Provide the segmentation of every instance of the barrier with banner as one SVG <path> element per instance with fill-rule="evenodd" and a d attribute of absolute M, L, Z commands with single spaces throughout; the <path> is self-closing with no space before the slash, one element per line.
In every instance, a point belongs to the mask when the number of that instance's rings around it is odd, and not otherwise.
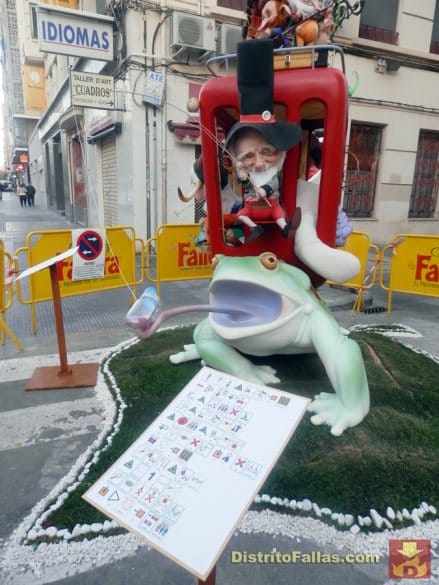
<path fill-rule="evenodd" d="M 380 286 L 388 292 L 388 312 L 391 312 L 392 293 L 396 292 L 435 297 L 439 297 L 439 236 L 412 234 L 397 234 L 392 238 L 392 242 L 381 251 L 383 261 L 386 251 L 391 251 L 389 282 L 387 287 L 383 282 L 383 263 L 380 273 Z"/>
<path fill-rule="evenodd" d="M 200 230 L 199 224 L 166 224 L 158 227 L 155 237 L 151 238 L 147 241 L 147 250 L 155 245 L 156 253 L 156 264 L 155 275 L 151 271 L 151 263 L 147 252 L 146 278 L 151 281 L 157 283 L 158 290 L 161 282 L 182 280 L 211 278 L 212 274 L 211 253 L 200 247 L 196 247 L 194 242 Z"/>
<path fill-rule="evenodd" d="M 61 297 L 65 297 L 102 291 L 125 286 L 135 286 L 141 282 L 142 278 L 137 278 L 136 271 L 136 239 L 134 229 L 126 226 L 106 228 L 106 239 L 103 276 L 98 278 L 81 279 L 73 280 L 73 260 L 69 258 L 57 263 L 57 278 L 59 283 Z M 18 258 L 23 253 L 27 255 L 27 266 L 31 267 L 67 250 L 72 246 L 72 230 L 32 232 L 26 236 L 26 247 L 18 249 L 16 253 Z M 29 299 L 24 299 L 18 281 L 17 286 L 18 300 L 24 304 L 52 300 L 51 287 L 48 271 L 41 271 L 29 276 Z"/>
<path fill-rule="evenodd" d="M 135 237 L 134 228 L 127 226 L 119 226 L 105 228 L 105 242 L 96 248 L 96 256 L 102 253 L 102 260 L 103 264 L 102 277 L 75 279 L 73 261 L 71 257 L 57 263 L 56 267 L 57 277 L 61 297 L 69 297 L 81 294 L 100 292 L 126 286 L 135 287 L 143 281 L 142 273 L 137 276 L 136 261 L 136 243 L 141 242 L 141 265 L 143 265 L 143 242 Z M 20 261 L 20 255 L 26 255 L 27 265 L 30 268 L 72 247 L 73 230 L 54 230 L 52 231 L 31 232 L 26 236 L 26 247 L 17 249 L 16 254 Z M 31 304 L 33 333 L 36 333 L 36 320 L 34 303 L 52 300 L 52 291 L 49 270 L 42 270 L 29 276 L 29 298 L 25 300 L 20 282 L 16 282 L 18 301 L 24 304 Z M 94 237 L 99 237 L 98 230 L 84 230 L 84 252 L 88 245 L 87 240 L 92 233 Z M 91 257 L 93 257 L 93 249 L 90 245 Z M 80 270 L 85 271 L 87 266 L 82 266 Z M 87 260 L 83 259 L 84 265 L 88 264 Z M 135 300 L 135 288 L 132 295 Z"/>
<path fill-rule="evenodd" d="M 21 350 L 23 350 L 23 346 L 7 324 L 6 321 L 6 312 L 12 303 L 13 295 L 12 288 L 12 284 L 6 282 L 6 272 L 12 271 L 14 264 L 13 260 L 10 254 L 5 251 L 3 242 L 0 239 L 0 340 L 2 345 L 4 345 L 6 341 L 6 335 L 8 335 L 17 347 Z M 7 260 L 8 267 L 7 268 L 5 260 Z"/>

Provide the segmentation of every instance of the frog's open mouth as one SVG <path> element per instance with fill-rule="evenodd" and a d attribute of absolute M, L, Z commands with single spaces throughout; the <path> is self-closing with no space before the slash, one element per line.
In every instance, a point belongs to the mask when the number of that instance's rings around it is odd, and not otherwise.
<path fill-rule="evenodd" d="M 211 313 L 211 319 L 220 326 L 229 327 L 248 327 L 270 323 L 278 319 L 282 314 L 284 307 L 284 297 L 277 293 L 265 287 L 244 281 L 223 280 L 212 283 L 210 290 L 210 304 L 215 306 L 220 305 L 229 306 L 234 308 L 240 310 L 232 313 Z"/>

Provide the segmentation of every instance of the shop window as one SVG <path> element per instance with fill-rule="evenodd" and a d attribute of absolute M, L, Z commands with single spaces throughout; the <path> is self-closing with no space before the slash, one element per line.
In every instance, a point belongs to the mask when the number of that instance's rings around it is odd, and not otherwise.
<path fill-rule="evenodd" d="M 409 210 L 409 218 L 418 218 L 420 217 L 429 218 L 433 217 L 436 208 L 439 185 L 439 132 L 433 132 L 421 130 L 419 137 L 416 162 Z"/>
<path fill-rule="evenodd" d="M 38 37 L 38 25 L 37 10 L 37 6 L 32 4 L 30 4 L 30 15 L 31 23 L 30 21 L 31 33 L 31 38 L 33 39 L 37 39 Z"/>
<path fill-rule="evenodd" d="M 220 7 L 233 9 L 243 11 L 246 9 L 246 4 L 247 4 L 246 0 L 217 0 L 217 5 Z"/>
<path fill-rule="evenodd" d="M 360 38 L 377 41 L 390 44 L 398 44 L 398 35 L 396 28 L 399 4 L 399 0 L 386 0 L 386 3 L 381 0 L 367 0 L 364 5 L 360 20 L 360 27 L 359 34 Z"/>
<path fill-rule="evenodd" d="M 107 14 L 106 1 L 107 0 L 96 0 L 96 13 L 98 14 L 105 15 Z"/>
<path fill-rule="evenodd" d="M 373 212 L 377 177 L 383 130 L 381 126 L 356 123 L 351 124 L 346 173 L 345 174 L 344 200 L 343 207 L 350 217 L 371 217 Z"/>
<path fill-rule="evenodd" d="M 432 36 L 430 48 L 430 52 L 434 54 L 439 54 L 439 0 L 436 0 L 436 5 L 433 24 Z"/>

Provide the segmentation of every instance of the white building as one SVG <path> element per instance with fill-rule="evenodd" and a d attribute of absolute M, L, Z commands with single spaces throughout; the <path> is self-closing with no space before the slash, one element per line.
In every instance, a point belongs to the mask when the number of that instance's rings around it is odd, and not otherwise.
<path fill-rule="evenodd" d="M 356 158 L 348 155 L 348 189 L 344 196 L 344 205 L 353 221 L 355 230 L 368 232 L 373 242 L 388 243 L 392 234 L 400 233 L 439 234 L 439 103 L 437 96 L 439 61 L 439 3 L 434 0 L 413 4 L 406 0 L 381 2 L 377 0 L 367 0 L 362 15 L 346 20 L 339 32 L 340 43 L 344 46 L 347 57 L 348 80 L 352 80 L 353 72 L 357 72 L 359 79 L 358 89 L 351 98 L 349 147 L 351 152 L 359 158 L 360 170 L 356 171 Z"/>
<path fill-rule="evenodd" d="M 205 65 L 205 60 L 219 52 L 233 52 L 246 16 L 243 11 L 230 6 L 245 7 L 245 0 L 147 2 L 119 0 L 107 3 L 106 14 L 114 17 L 115 61 L 108 62 L 49 54 L 44 55 L 48 107 L 38 124 L 30 143 L 31 172 L 46 179 L 47 204 L 83 225 L 132 225 L 141 239 L 153 235 L 159 224 L 194 221 L 194 207 L 177 200 L 177 187 L 187 191 L 191 188 L 190 168 L 200 144 L 195 114 L 187 111 L 186 104 L 210 74 Z M 333 41 L 345 48 L 348 83 L 353 86 L 358 75 L 358 86 L 351 98 L 346 184 L 342 200 L 357 230 L 367 232 L 375 243 L 386 243 L 396 233 L 439 233 L 438 205 L 439 111 L 437 96 L 439 61 L 439 9 L 437 0 L 423 0 L 420 7 L 405 0 L 366 0 L 362 14 L 344 20 Z M 115 76 L 115 110 L 71 107 L 69 69 Z M 104 7 L 85 0 L 68 6 L 88 12 L 105 13 Z M 157 100 L 158 106 L 148 102 L 146 87 Z M 153 72 L 155 80 L 152 85 L 146 85 Z"/>

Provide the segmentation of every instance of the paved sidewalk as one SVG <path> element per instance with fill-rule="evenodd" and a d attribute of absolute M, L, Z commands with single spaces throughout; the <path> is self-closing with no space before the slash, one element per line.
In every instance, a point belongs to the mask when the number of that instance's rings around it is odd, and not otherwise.
<path fill-rule="evenodd" d="M 4 242 L 6 252 L 13 253 L 17 248 L 25 245 L 25 238 L 27 234 L 33 231 L 38 231 L 60 229 L 69 229 L 81 227 L 70 222 L 58 212 L 38 205 L 38 197 L 34 207 L 21 207 L 17 196 L 12 192 L 4 192 L 2 201 L 0 199 L 0 239 Z"/>

